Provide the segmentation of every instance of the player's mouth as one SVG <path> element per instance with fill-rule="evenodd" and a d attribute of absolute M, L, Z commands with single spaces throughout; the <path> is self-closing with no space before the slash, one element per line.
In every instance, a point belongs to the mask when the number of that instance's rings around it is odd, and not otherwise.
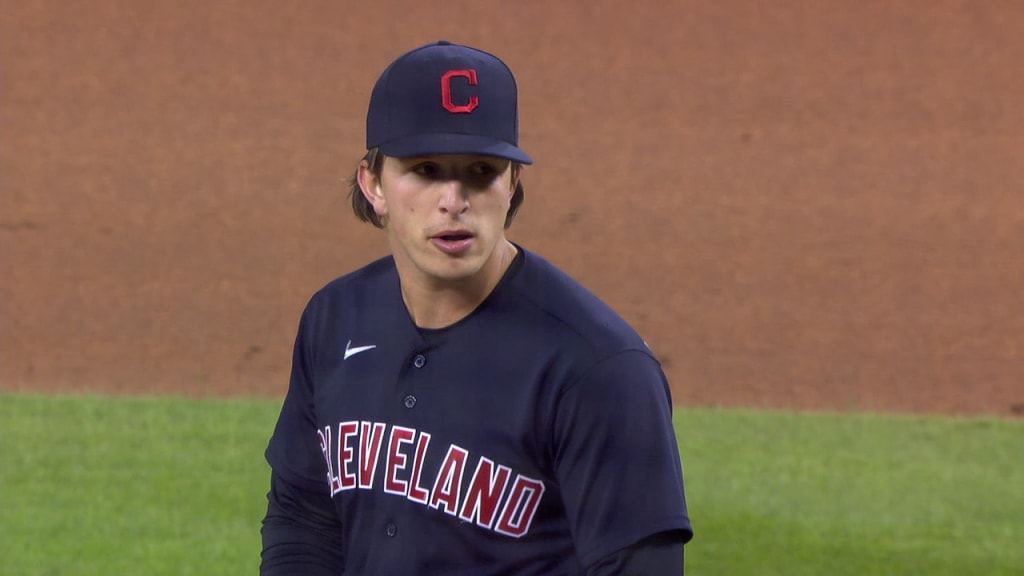
<path fill-rule="evenodd" d="M 464 230 L 446 230 L 434 235 L 430 239 L 432 244 L 444 253 L 455 256 L 465 253 L 472 245 L 474 238 L 473 234 Z"/>

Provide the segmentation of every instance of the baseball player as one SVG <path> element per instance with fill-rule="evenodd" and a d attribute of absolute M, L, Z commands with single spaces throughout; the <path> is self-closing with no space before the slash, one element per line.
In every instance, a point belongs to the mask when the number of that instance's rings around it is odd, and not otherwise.
<path fill-rule="evenodd" d="M 406 52 L 385 69 L 372 90 L 366 124 L 367 150 L 352 181 L 351 200 L 356 216 L 385 231 L 391 254 L 327 284 L 310 299 L 297 328 L 290 385 L 265 455 L 272 471 L 262 535 L 261 575 L 562 575 L 683 574 L 683 545 L 692 538 L 665 374 L 641 337 L 599 299 L 541 257 L 506 239 L 506 230 L 523 200 L 522 167 L 533 160 L 518 147 L 517 85 L 504 62 L 483 51 L 442 41 Z"/>

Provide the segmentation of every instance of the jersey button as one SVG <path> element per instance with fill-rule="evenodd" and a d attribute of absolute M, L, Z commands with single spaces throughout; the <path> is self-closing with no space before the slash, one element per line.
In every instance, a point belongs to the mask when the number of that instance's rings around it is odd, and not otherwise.
<path fill-rule="evenodd" d="M 421 354 L 415 356 L 413 363 L 416 368 L 422 368 L 426 362 L 426 357 Z"/>
<path fill-rule="evenodd" d="M 397 532 L 397 526 L 393 523 L 388 523 L 385 528 L 385 532 L 388 537 L 392 537 L 396 536 Z"/>
<path fill-rule="evenodd" d="M 417 402 L 416 396 L 409 395 L 404 398 L 404 404 L 406 408 L 410 409 L 414 408 Z"/>

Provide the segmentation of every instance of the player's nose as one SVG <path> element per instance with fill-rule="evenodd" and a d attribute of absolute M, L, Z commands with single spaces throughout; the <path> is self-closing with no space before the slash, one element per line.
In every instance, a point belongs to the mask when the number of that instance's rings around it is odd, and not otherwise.
<path fill-rule="evenodd" d="M 467 187 L 459 178 L 451 178 L 440 183 L 441 190 L 438 204 L 441 211 L 447 214 L 460 214 L 468 209 L 469 205 L 469 196 Z"/>

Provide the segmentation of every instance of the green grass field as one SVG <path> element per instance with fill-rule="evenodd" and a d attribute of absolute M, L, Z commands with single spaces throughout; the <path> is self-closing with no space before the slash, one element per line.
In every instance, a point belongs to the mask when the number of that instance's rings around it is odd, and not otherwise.
<path fill-rule="evenodd" d="M 809 414 L 679 409 L 676 414 L 691 514 L 698 535 L 687 550 L 688 575 L 995 575 L 1024 574 L 1024 423 L 1004 420 Z M 259 523 L 264 509 L 268 470 L 261 456 L 280 404 L 274 400 L 212 400 L 0 395 L 0 574 L 22 576 L 139 574 L 168 576 L 256 574 L 259 554 Z"/>

